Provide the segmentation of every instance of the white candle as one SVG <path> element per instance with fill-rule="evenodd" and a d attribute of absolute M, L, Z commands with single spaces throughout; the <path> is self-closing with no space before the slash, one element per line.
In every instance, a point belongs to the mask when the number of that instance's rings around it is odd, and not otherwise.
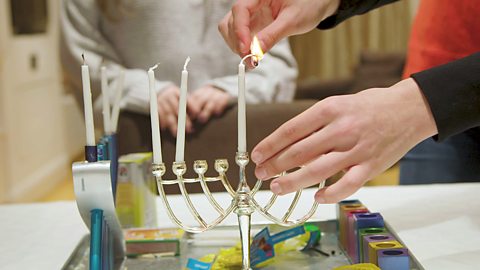
<path fill-rule="evenodd" d="M 84 63 L 81 68 L 82 72 L 83 95 L 84 103 L 85 126 L 86 128 L 86 146 L 95 146 L 95 140 L 94 127 L 93 114 L 92 101 L 90 84 L 89 67 Z"/>
<path fill-rule="evenodd" d="M 178 117 L 177 131 L 176 148 L 176 154 L 175 158 L 176 162 L 180 162 L 184 161 L 185 134 L 186 116 L 186 102 L 188 86 L 188 75 L 187 66 L 190 60 L 190 57 L 188 57 L 185 62 L 181 77 L 180 94 Z"/>
<path fill-rule="evenodd" d="M 101 70 L 101 82 L 102 102 L 103 100 L 102 107 L 103 120 L 104 130 L 105 134 L 107 135 L 111 134 L 110 119 L 110 108 L 109 95 L 110 97 L 107 78 L 106 73 L 106 67 L 102 65 Z"/>
<path fill-rule="evenodd" d="M 149 85 L 150 99 L 150 112 L 151 122 L 152 136 L 153 158 L 153 164 L 162 164 L 161 142 L 159 122 L 158 108 L 157 101 L 157 95 L 155 89 L 155 80 L 154 69 L 159 65 L 156 65 L 148 70 Z"/>
<path fill-rule="evenodd" d="M 120 103 L 122 96 L 123 92 L 123 88 L 125 73 L 123 69 L 120 72 L 118 79 L 117 88 L 115 94 L 113 107 L 112 111 L 111 122 L 111 129 L 112 133 L 116 133 L 117 132 L 118 124 L 120 109 Z"/>
<path fill-rule="evenodd" d="M 238 152 L 242 153 L 246 151 L 246 111 L 245 106 L 246 108 L 245 99 L 245 66 L 242 60 L 238 67 L 238 124 Z"/>

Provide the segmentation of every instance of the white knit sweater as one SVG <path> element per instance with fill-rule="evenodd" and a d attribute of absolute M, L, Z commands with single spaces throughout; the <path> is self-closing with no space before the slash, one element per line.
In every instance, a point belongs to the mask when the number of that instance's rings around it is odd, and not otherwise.
<path fill-rule="evenodd" d="M 161 63 L 155 72 L 159 92 L 171 83 L 179 85 L 182 67 L 187 55 L 192 59 L 189 65 L 189 92 L 208 84 L 226 90 L 234 99 L 237 95 L 237 69 L 240 58 L 229 50 L 217 29 L 217 24 L 230 9 L 233 1 L 219 0 L 147 0 L 127 1 L 129 13 L 117 21 L 108 20 L 98 7 L 94 0 L 64 0 L 61 12 L 62 31 L 61 54 L 62 62 L 67 81 L 74 89 L 77 94 L 81 97 L 81 54 L 85 52 L 86 62 L 90 68 L 92 83 L 92 89 L 97 111 L 101 104 L 100 89 L 100 67 L 103 58 L 108 69 L 109 82 L 115 87 L 118 71 L 122 68 L 126 69 L 121 108 L 136 112 L 148 113 L 149 90 L 146 70 L 157 62 Z M 296 64 L 289 47 L 288 40 L 284 40 L 272 49 L 265 57 L 257 68 L 246 73 L 247 91 L 246 98 L 249 103 L 289 101 L 293 98 L 297 73 Z M 114 99 L 113 92 L 110 98 Z"/>

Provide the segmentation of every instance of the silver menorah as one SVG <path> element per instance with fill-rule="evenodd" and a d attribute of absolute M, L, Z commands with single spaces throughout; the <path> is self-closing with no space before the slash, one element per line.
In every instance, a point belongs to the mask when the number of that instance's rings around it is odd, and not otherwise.
<path fill-rule="evenodd" d="M 183 177 L 187 170 L 186 162 L 173 162 L 172 169 L 177 178 L 174 180 L 163 180 L 162 177 L 166 171 L 165 163 L 157 164 L 153 164 L 152 170 L 157 182 L 159 193 L 166 208 L 170 219 L 181 228 L 186 231 L 194 233 L 203 232 L 213 228 L 222 222 L 230 213 L 234 212 L 238 215 L 238 220 L 242 251 L 242 269 L 246 270 L 250 270 L 250 244 L 251 214 L 256 210 L 269 220 L 276 224 L 284 226 L 292 226 L 301 224 L 308 220 L 315 212 L 319 204 L 314 202 L 309 211 L 302 218 L 290 220 L 290 218 L 301 197 L 302 190 L 297 191 L 284 215 L 280 218 L 273 215 L 269 211 L 274 204 L 278 196 L 274 193 L 263 207 L 253 198 L 262 185 L 262 180 L 258 180 L 252 190 L 248 185 L 245 174 L 245 169 L 249 161 L 249 156 L 247 152 L 237 152 L 235 158 L 236 163 L 239 167 L 239 183 L 236 190 L 233 189 L 226 175 L 229 165 L 227 159 L 217 159 L 215 162 L 215 169 L 218 174 L 216 177 L 205 177 L 208 167 L 206 160 L 196 160 L 194 163 L 194 170 L 198 177 L 196 178 L 185 178 Z M 182 196 L 190 212 L 200 226 L 190 226 L 182 222 L 175 214 L 165 194 L 164 185 L 172 185 L 177 183 Z M 217 211 L 218 215 L 211 223 L 207 223 L 200 215 L 190 197 L 185 185 L 199 183 L 210 204 Z M 220 181 L 232 198 L 230 205 L 225 208 L 220 205 L 209 190 L 208 182 Z M 325 182 L 323 180 L 318 187 L 323 188 Z M 278 176 L 286 175 L 285 172 Z"/>

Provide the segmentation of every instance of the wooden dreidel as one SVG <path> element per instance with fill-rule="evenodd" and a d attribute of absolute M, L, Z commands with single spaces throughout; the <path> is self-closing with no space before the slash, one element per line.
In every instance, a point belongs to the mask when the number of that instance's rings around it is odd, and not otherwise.
<path fill-rule="evenodd" d="M 385 233 L 387 234 L 381 234 L 365 235 L 364 234 L 362 243 L 363 257 L 363 262 L 369 262 L 369 251 L 368 253 L 369 248 L 369 244 L 375 242 L 395 241 L 396 240 L 391 234 Z"/>
<path fill-rule="evenodd" d="M 338 219 L 339 239 L 341 244 L 344 249 L 347 250 L 347 246 L 348 240 L 347 242 L 348 229 L 347 231 L 348 223 L 348 218 L 349 214 L 353 212 L 358 213 L 363 213 L 368 212 L 368 209 L 360 203 L 346 203 L 338 205 Z"/>
<path fill-rule="evenodd" d="M 384 222 L 383 218 L 380 213 L 358 213 L 353 215 L 351 219 L 353 223 L 353 238 L 349 238 L 350 242 L 350 251 L 349 255 L 353 263 L 358 263 L 360 259 L 359 234 L 359 229 L 370 228 L 379 228 L 384 227 Z"/>
<path fill-rule="evenodd" d="M 410 260 L 409 256 L 408 249 L 404 248 L 400 248 L 398 249 L 385 249 L 377 251 L 377 256 L 378 266 L 383 270 L 410 270 Z"/>
<path fill-rule="evenodd" d="M 381 242 L 375 242 L 369 243 L 369 247 L 368 251 L 369 255 L 369 263 L 372 263 L 378 265 L 377 256 L 377 251 L 382 250 L 386 250 L 399 249 L 404 248 L 400 242 L 396 241 L 383 241 Z"/>
<path fill-rule="evenodd" d="M 384 234 L 388 234 L 387 230 L 383 227 L 374 227 L 370 228 L 366 228 L 360 229 L 358 231 L 358 240 L 357 238 L 358 243 L 359 253 L 359 263 L 362 262 L 364 262 L 363 257 L 364 259 L 364 255 L 363 242 L 364 236 L 369 235 L 375 235 Z"/>
<path fill-rule="evenodd" d="M 368 213 L 369 213 L 367 209 L 359 209 L 355 210 L 352 210 L 347 212 L 347 216 L 346 235 L 345 239 L 346 243 L 345 249 L 347 253 L 353 262 L 353 257 L 352 257 L 355 251 L 355 246 L 357 242 L 355 237 L 356 237 L 355 231 L 356 231 L 353 217 L 355 214 Z"/>

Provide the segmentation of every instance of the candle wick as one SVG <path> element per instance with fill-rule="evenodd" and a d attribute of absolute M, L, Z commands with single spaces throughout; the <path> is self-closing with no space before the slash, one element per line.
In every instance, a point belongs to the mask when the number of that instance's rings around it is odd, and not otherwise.
<path fill-rule="evenodd" d="M 244 64 L 245 60 L 251 57 L 256 57 L 256 55 L 254 54 L 250 54 L 248 55 L 247 55 L 241 59 L 240 63 L 238 64 Z"/>
<path fill-rule="evenodd" d="M 83 65 L 85 65 L 85 57 L 83 52 L 82 55 L 81 54 L 83 61 Z"/>
<path fill-rule="evenodd" d="M 149 71 L 155 70 L 157 67 L 158 69 L 158 67 L 160 63 L 158 63 L 153 66 L 149 68 Z"/>
<path fill-rule="evenodd" d="M 186 71 L 187 70 L 187 66 L 190 61 L 190 57 L 188 56 L 185 62 L 183 69 L 184 70 Z"/>

